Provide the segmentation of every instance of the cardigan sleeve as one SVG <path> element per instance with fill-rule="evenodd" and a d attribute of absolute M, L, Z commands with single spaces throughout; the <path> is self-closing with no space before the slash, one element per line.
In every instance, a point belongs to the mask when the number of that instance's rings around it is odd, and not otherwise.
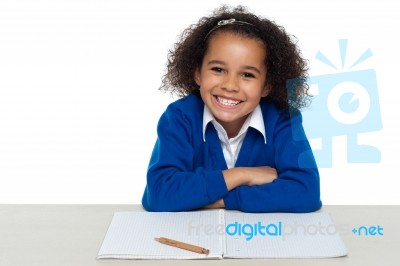
<path fill-rule="evenodd" d="M 319 172 L 310 146 L 305 134 L 302 124 L 302 118 L 300 113 L 290 118 L 281 117 L 278 119 L 270 140 L 274 146 L 275 156 L 274 160 L 276 165 L 269 165 L 276 168 L 279 177 L 271 183 L 257 186 L 240 186 L 229 192 L 224 198 L 225 205 L 227 209 L 235 209 L 247 212 L 309 212 L 317 210 L 321 207 L 320 195 Z"/>
<path fill-rule="evenodd" d="M 143 207 L 149 211 L 181 211 L 197 209 L 212 203 L 226 195 L 228 192 L 221 170 L 207 170 L 202 167 L 194 168 L 193 164 L 194 160 L 193 135 L 190 122 L 181 111 L 170 106 L 160 118 L 157 129 L 158 138 L 152 153 L 147 173 L 147 183 L 142 200 Z"/>

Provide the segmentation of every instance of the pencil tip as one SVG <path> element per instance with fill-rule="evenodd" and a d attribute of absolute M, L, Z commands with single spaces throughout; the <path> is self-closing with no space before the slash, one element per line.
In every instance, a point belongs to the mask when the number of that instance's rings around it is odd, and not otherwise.
<path fill-rule="evenodd" d="M 159 242 L 159 238 L 155 238 L 153 239 Z"/>

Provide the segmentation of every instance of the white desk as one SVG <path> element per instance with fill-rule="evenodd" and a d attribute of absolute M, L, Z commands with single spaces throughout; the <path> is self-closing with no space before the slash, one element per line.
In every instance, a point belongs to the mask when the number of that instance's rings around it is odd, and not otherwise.
<path fill-rule="evenodd" d="M 238 260 L 234 259 L 214 260 L 186 260 L 182 261 L 174 260 L 159 261 L 153 260 L 95 260 L 114 212 L 120 211 L 143 210 L 141 206 L 135 205 L 0 205 L 0 266 L 30 265 L 51 266 L 132 265 L 218 265 L 304 265 L 308 266 L 317 265 L 355 265 L 370 266 L 383 265 L 400 265 L 400 206 L 324 206 L 323 210 L 328 211 L 336 224 L 345 226 L 349 229 L 342 236 L 350 254 L 346 257 L 323 259 L 254 259 Z M 350 231 L 363 225 L 368 226 L 375 226 L 380 225 L 383 229 L 383 236 L 357 236 Z"/>

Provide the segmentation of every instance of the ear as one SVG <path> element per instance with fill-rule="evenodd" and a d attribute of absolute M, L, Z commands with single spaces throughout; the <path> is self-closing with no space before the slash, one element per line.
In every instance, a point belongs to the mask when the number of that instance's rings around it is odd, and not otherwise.
<path fill-rule="evenodd" d="M 199 77 L 201 77 L 200 70 L 197 68 L 195 71 L 194 76 L 194 80 L 196 83 L 196 84 L 200 86 L 201 82 L 201 78 Z"/>
<path fill-rule="evenodd" d="M 268 96 L 271 90 L 270 91 L 270 87 L 269 84 L 266 84 L 263 89 L 262 94 L 261 96 L 264 97 Z"/>

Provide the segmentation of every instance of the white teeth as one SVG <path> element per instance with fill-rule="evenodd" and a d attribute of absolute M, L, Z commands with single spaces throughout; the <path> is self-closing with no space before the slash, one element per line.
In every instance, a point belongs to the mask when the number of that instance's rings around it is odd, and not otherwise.
<path fill-rule="evenodd" d="M 237 101 L 223 98 L 219 97 L 217 97 L 218 102 L 224 105 L 231 106 L 232 106 L 236 105 L 240 103 L 240 101 Z"/>

